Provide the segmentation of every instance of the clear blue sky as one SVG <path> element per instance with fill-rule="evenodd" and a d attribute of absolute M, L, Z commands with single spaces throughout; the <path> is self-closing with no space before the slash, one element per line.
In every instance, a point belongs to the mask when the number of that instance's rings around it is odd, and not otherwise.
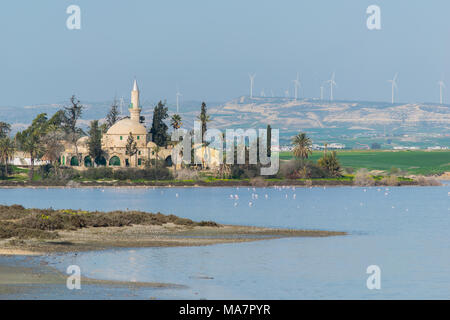
<path fill-rule="evenodd" d="M 67 100 L 73 92 L 83 101 L 104 101 L 116 95 L 128 98 L 134 75 L 139 80 L 143 100 L 167 99 L 174 102 L 177 83 L 186 100 L 223 101 L 248 93 L 248 72 L 256 73 L 255 92 L 259 93 L 263 87 L 268 95 L 272 89 L 279 96 L 288 88 L 292 91 L 292 81 L 297 71 L 301 73 L 305 97 L 318 97 L 321 83 L 335 71 L 338 86 L 335 91 L 335 99 L 390 100 L 390 84 L 386 81 L 392 78 L 395 72 L 399 73 L 399 100 L 407 102 L 438 101 L 438 81 L 442 78 L 447 81 L 448 92 L 444 95 L 450 99 L 450 1 L 422 1 L 400 0 L 392 1 L 336 0 L 287 0 L 167 1 L 48 0 L 32 1 L 3 1 L 0 7 L 0 106 L 48 103 Z M 366 27 L 366 7 L 371 4 L 378 4 L 381 8 L 382 30 L 370 32 Z M 81 7 L 81 30 L 70 31 L 66 27 L 66 7 L 74 3 Z"/>

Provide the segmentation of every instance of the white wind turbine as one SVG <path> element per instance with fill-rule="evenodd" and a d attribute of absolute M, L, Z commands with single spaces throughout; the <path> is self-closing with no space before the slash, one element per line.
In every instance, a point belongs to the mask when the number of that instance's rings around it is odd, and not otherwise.
<path fill-rule="evenodd" d="M 323 100 L 323 91 L 324 87 L 322 85 L 320 88 L 320 100 Z"/>
<path fill-rule="evenodd" d="M 120 100 L 120 104 L 119 102 L 120 106 L 120 112 L 122 116 L 123 112 L 124 100 L 123 95 Z"/>
<path fill-rule="evenodd" d="M 254 81 L 256 74 L 249 74 L 250 84 L 250 98 L 253 99 L 253 91 Z"/>
<path fill-rule="evenodd" d="M 296 101 L 298 97 L 298 88 L 301 87 L 301 82 L 299 80 L 299 75 L 297 72 L 297 76 L 295 80 L 291 80 L 294 82 L 294 101 Z"/>
<path fill-rule="evenodd" d="M 335 79 L 335 72 L 333 72 L 330 80 L 328 80 L 325 82 L 330 84 L 330 101 L 333 101 L 333 86 L 337 85 L 334 79 Z"/>
<path fill-rule="evenodd" d="M 391 96 L 391 101 L 393 105 L 394 103 L 394 96 L 395 90 L 397 87 L 397 79 L 398 73 L 397 73 L 393 76 L 395 77 L 391 80 L 389 80 L 387 81 L 391 83 L 391 91 L 392 89 Z"/>
<path fill-rule="evenodd" d="M 438 84 L 440 88 L 440 103 L 442 106 L 443 102 L 443 89 L 445 88 L 445 84 L 444 81 L 440 80 L 438 83 Z"/>
<path fill-rule="evenodd" d="M 176 100 L 176 104 L 177 114 L 179 113 L 179 99 L 182 95 L 179 91 L 177 86 Z"/>

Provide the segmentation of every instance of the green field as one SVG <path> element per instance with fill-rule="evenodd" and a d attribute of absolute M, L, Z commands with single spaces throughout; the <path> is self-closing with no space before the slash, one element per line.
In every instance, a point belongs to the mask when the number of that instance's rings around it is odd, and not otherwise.
<path fill-rule="evenodd" d="M 355 151 L 338 151 L 338 157 L 343 167 L 350 167 L 355 169 L 362 168 L 366 168 L 370 170 L 383 170 L 388 171 L 393 167 L 395 167 L 412 174 L 421 174 L 425 175 L 440 174 L 450 170 L 450 151 Z M 294 156 L 289 152 L 280 152 L 280 159 L 285 160 L 289 160 Z M 316 151 L 309 159 L 316 162 L 324 153 L 320 151 Z"/>

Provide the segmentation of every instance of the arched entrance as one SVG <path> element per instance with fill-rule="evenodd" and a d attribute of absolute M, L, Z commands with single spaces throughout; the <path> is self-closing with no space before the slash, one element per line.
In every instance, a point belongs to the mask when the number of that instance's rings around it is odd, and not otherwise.
<path fill-rule="evenodd" d="M 106 161 L 105 157 L 101 156 L 99 158 L 98 156 L 95 160 L 95 163 L 99 166 L 106 166 Z"/>
<path fill-rule="evenodd" d="M 77 157 L 76 156 L 72 156 L 70 160 L 70 165 L 73 166 L 79 166 L 79 162 Z"/>
<path fill-rule="evenodd" d="M 93 165 L 92 161 L 90 156 L 86 156 L 84 159 L 84 166 L 87 167 L 92 167 Z"/>
<path fill-rule="evenodd" d="M 110 158 L 109 163 L 110 166 L 120 166 L 120 158 L 116 156 L 114 156 Z"/>

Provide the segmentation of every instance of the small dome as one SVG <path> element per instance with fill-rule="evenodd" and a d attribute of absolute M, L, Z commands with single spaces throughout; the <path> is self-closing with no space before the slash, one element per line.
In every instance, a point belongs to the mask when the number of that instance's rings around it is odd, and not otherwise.
<path fill-rule="evenodd" d="M 147 133 L 146 128 L 141 124 L 128 118 L 125 118 L 115 123 L 107 132 L 107 134 L 112 135 L 129 135 L 130 132 L 135 135 L 146 135 Z"/>
<path fill-rule="evenodd" d="M 89 137 L 88 136 L 84 136 L 82 137 L 77 140 L 77 144 L 79 145 L 83 145 L 87 144 L 87 143 L 89 139 Z"/>
<path fill-rule="evenodd" d="M 150 148 L 155 148 L 157 145 L 153 142 L 151 141 L 147 143 L 147 147 Z"/>

